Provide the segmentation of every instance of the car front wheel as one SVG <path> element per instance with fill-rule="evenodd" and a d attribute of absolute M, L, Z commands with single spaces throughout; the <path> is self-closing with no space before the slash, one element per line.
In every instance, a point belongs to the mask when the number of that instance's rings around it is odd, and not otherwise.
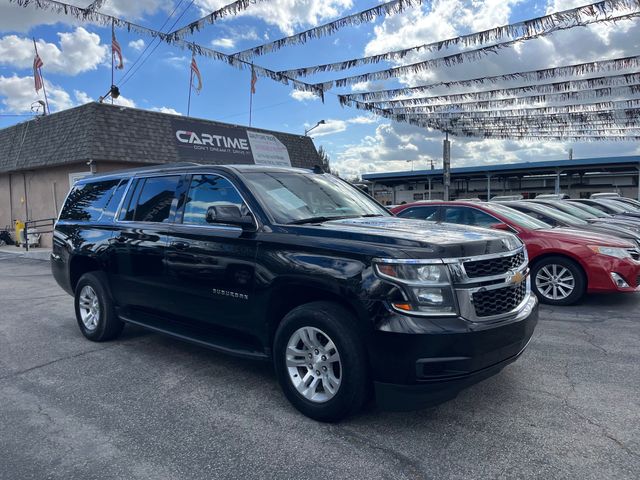
<path fill-rule="evenodd" d="M 366 399 L 368 383 L 366 353 L 356 327 L 356 321 L 352 314 L 339 305 L 329 302 L 313 302 L 295 308 L 285 316 L 276 332 L 273 351 L 275 368 L 278 380 L 285 395 L 292 404 L 305 415 L 320 421 L 338 421 L 358 410 Z"/>
<path fill-rule="evenodd" d="M 584 295 L 586 288 L 586 276 L 580 267 L 573 260 L 558 256 L 548 257 L 536 263 L 532 269 L 532 287 L 541 302 L 553 305 L 571 305 L 577 303 Z"/>

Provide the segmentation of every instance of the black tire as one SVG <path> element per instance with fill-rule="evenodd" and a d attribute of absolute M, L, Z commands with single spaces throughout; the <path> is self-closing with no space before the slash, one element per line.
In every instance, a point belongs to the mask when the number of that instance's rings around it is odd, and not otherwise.
<path fill-rule="evenodd" d="M 587 283 L 587 279 L 585 274 L 581 267 L 574 261 L 568 258 L 561 256 L 550 256 L 542 259 L 533 265 L 531 275 L 531 285 L 540 302 L 552 305 L 564 306 L 576 304 L 582 299 L 586 291 Z M 553 272 L 554 264 L 558 272 L 563 268 L 570 272 L 574 280 L 574 287 L 570 294 L 563 298 L 554 299 L 552 292 L 544 293 L 544 284 L 539 287 L 538 283 L 547 277 L 547 272 Z"/>
<path fill-rule="evenodd" d="M 285 395 L 295 408 L 308 417 L 322 422 L 336 422 L 356 412 L 361 408 L 368 396 L 369 379 L 366 352 L 353 315 L 346 309 L 332 302 L 319 301 L 298 306 L 286 315 L 277 329 L 274 341 L 273 356 L 276 376 Z M 287 365 L 287 346 L 292 335 L 302 327 L 310 327 L 321 330 L 332 340 L 340 356 L 340 383 L 333 397 L 320 403 L 308 399 L 297 390 L 290 375 Z M 322 384 L 318 389 L 323 390 Z"/>
<path fill-rule="evenodd" d="M 83 274 L 76 285 L 74 303 L 77 322 L 82 334 L 88 339 L 95 342 L 102 342 L 114 339 L 119 336 L 122 331 L 124 324 L 116 315 L 113 302 L 106 288 L 106 276 L 101 272 L 92 272 Z M 82 293 L 85 288 L 93 290 L 97 298 L 98 312 L 96 316 L 97 322 L 94 328 L 88 328 L 83 320 L 81 308 L 81 299 Z"/>

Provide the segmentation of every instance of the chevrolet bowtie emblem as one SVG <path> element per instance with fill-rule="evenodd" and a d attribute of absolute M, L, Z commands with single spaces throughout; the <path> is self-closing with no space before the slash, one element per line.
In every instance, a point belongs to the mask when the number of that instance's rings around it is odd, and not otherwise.
<path fill-rule="evenodd" d="M 521 283 L 524 279 L 525 278 L 523 274 L 520 272 L 514 272 L 511 276 L 509 281 L 510 281 L 511 284 L 517 284 Z"/>

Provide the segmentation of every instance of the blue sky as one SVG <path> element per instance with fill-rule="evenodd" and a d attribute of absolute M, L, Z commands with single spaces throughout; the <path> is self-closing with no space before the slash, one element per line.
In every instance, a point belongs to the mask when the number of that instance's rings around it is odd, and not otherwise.
<path fill-rule="evenodd" d="M 0 109 L 3 115 L 27 114 L 36 96 L 32 80 L 33 37 L 37 40 L 45 66 L 43 70 L 53 110 L 60 110 L 95 100 L 107 91 L 111 82 L 110 54 L 110 29 L 29 8 L 22 8 L 3 0 L 0 4 Z M 360 172 L 411 169 L 440 163 L 442 134 L 374 117 L 352 108 L 339 106 L 336 95 L 328 94 L 325 103 L 265 78 L 259 78 L 253 102 L 253 127 L 300 133 L 323 118 L 327 123 L 312 132 L 316 145 L 326 147 L 333 167 L 349 177 Z M 529 18 L 587 3 L 569 0 L 528 1 L 518 0 L 435 0 L 400 14 L 358 26 L 344 28 L 334 35 L 299 46 L 290 47 L 255 59 L 256 64 L 278 70 L 358 57 L 397 48 L 404 48 Z M 600 26 L 556 33 L 543 40 L 533 40 L 481 61 L 366 86 L 372 89 L 421 84 L 427 81 L 459 79 L 540 68 L 640 53 L 640 31 L 637 20 L 604 27 Z M 209 26 L 189 39 L 229 54 L 376 5 L 376 0 L 270 0 L 252 6 L 242 14 Z M 125 70 L 116 72 L 116 83 L 120 83 L 123 105 L 186 114 L 187 105 L 190 53 L 162 43 L 125 84 L 120 81 L 151 39 L 123 31 L 115 32 L 125 54 Z M 577 144 L 460 139 L 453 138 L 452 162 L 456 166 L 566 158 L 567 150 L 573 146 L 576 157 L 582 157 L 640 153 L 639 147 L 631 142 Z M 197 58 L 205 85 L 200 95 L 192 95 L 191 115 L 241 125 L 248 125 L 250 73 L 210 59 Z M 179 3 L 169 25 L 180 15 L 179 27 L 230 1 L 224 0 L 137 0 L 107 0 L 101 10 L 152 28 L 159 28 Z M 380 65 L 309 78 L 318 81 L 384 68 L 393 64 Z M 0 127 L 23 121 L 28 117 L 0 116 Z M 87 6 L 89 0 L 72 0 L 76 5 Z"/>

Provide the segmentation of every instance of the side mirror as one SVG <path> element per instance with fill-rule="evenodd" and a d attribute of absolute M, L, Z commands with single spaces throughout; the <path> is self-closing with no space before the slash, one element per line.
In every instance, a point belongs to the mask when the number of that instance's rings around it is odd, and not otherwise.
<path fill-rule="evenodd" d="M 240 208 L 237 205 L 229 204 L 227 205 L 223 205 L 211 206 L 207 209 L 206 222 L 212 224 L 224 224 L 238 226 L 248 230 L 251 227 L 255 227 L 255 222 L 251 214 L 243 215 Z"/>
<path fill-rule="evenodd" d="M 492 229 L 506 231 L 511 231 L 511 229 L 507 224 L 503 223 L 497 223 L 490 225 L 491 230 Z"/>

